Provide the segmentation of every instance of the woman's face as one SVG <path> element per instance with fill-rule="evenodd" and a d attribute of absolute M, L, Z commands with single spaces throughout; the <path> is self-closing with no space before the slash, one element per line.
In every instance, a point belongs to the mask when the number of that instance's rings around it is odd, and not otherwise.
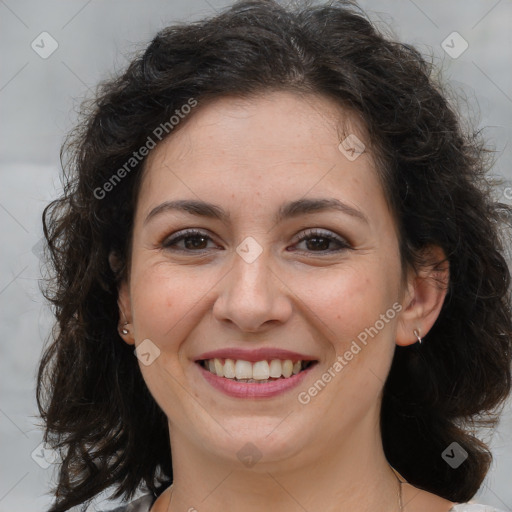
<path fill-rule="evenodd" d="M 354 135 L 365 144 L 365 133 L 330 100 L 319 96 L 277 92 L 249 99 L 223 98 L 196 108 L 187 122 L 149 154 L 135 214 L 130 279 L 120 290 L 121 303 L 132 328 L 125 340 L 137 346 L 142 374 L 152 394 L 169 419 L 172 440 L 227 461 L 263 455 L 261 461 L 312 460 L 357 439 L 375 435 L 378 430 L 380 393 L 390 366 L 407 294 L 402 288 L 398 240 L 395 225 L 368 152 L 362 152 Z M 345 147 L 340 149 L 340 132 L 335 121 L 341 118 L 349 129 L 344 131 Z M 238 382 L 229 378 L 234 373 L 241 378 L 251 376 L 259 382 Z M 315 362 L 299 374 L 297 360 Z M 228 376 L 213 375 L 204 365 Z M 410 342 L 416 341 L 411 329 Z"/>

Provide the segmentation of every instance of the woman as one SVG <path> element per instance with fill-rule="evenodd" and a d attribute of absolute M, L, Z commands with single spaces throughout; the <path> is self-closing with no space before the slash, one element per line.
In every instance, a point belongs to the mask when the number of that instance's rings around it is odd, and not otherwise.
<path fill-rule="evenodd" d="M 46 209 L 43 220 L 56 276 L 47 293 L 56 308 L 58 328 L 40 364 L 37 401 L 47 428 L 46 440 L 62 453 L 54 512 L 87 503 L 108 487 L 129 501 L 142 484 L 147 494 L 118 511 L 323 510 L 434 512 L 478 510 L 467 504 L 480 487 L 492 459 L 486 446 L 472 434 L 479 423 L 494 424 L 496 411 L 510 391 L 511 316 L 510 279 L 501 238 L 509 208 L 492 200 L 486 178 L 485 148 L 477 137 L 463 133 L 456 116 L 430 75 L 430 68 L 413 48 L 383 38 L 353 4 L 286 9 L 271 1 L 241 2 L 210 20 L 165 28 L 119 78 L 105 83 L 69 144 L 68 179 L 64 195 Z"/>

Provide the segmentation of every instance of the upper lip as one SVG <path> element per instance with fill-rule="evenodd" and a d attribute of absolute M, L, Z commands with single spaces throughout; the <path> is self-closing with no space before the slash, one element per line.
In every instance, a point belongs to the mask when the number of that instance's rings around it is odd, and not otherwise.
<path fill-rule="evenodd" d="M 299 353 L 277 348 L 244 349 L 240 348 L 224 348 L 222 349 L 206 352 L 197 357 L 196 361 L 218 358 L 223 359 L 246 360 L 244 361 L 255 362 L 276 359 L 282 360 L 305 361 L 317 361 L 314 357 Z"/>

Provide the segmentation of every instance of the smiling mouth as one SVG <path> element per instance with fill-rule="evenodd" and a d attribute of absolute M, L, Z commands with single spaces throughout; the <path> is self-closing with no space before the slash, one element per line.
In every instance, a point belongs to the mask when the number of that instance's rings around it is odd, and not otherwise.
<path fill-rule="evenodd" d="M 289 359 L 285 360 L 274 359 L 270 360 L 264 360 L 253 363 L 243 360 L 217 358 L 197 361 L 204 369 L 217 376 L 238 382 L 251 383 L 266 383 L 278 380 L 289 378 L 303 371 L 317 363 L 317 361 L 293 361 Z"/>

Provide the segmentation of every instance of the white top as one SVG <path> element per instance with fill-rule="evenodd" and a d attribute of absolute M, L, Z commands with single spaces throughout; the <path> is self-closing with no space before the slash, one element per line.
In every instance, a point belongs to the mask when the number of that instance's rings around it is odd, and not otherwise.
<path fill-rule="evenodd" d="M 107 512 L 149 512 L 151 507 L 156 500 L 155 496 L 151 494 L 147 494 L 128 504 Z M 449 512 L 504 512 L 491 506 L 474 503 L 461 503 L 452 507 Z"/>
<path fill-rule="evenodd" d="M 503 512 L 491 506 L 473 503 L 461 503 L 463 504 L 458 504 L 451 508 L 449 512 Z"/>

